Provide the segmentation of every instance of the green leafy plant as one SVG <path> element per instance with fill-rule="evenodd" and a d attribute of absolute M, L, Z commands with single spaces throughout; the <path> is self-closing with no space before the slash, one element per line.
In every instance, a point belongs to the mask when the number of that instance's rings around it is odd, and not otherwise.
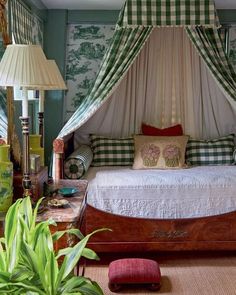
<path fill-rule="evenodd" d="M 4 237 L 0 239 L 0 294 L 29 295 L 71 295 L 75 294 L 88 295 L 102 295 L 103 293 L 98 284 L 86 277 L 73 275 L 73 271 L 81 257 L 92 259 L 99 259 L 96 253 L 85 246 L 92 235 L 99 231 L 107 229 L 99 229 L 84 237 L 78 229 L 73 229 L 65 231 L 58 231 L 51 235 L 49 225 L 56 225 L 54 221 L 50 219 L 39 223 L 36 222 L 37 213 L 41 200 L 37 204 L 34 210 L 32 208 L 30 198 L 26 198 L 17 200 L 8 210 L 5 220 L 5 226 Z M 66 233 L 75 234 L 80 240 L 77 244 L 72 247 L 65 248 L 56 253 L 52 244 Z M 57 263 L 59 258 L 62 260 L 61 264 Z"/>

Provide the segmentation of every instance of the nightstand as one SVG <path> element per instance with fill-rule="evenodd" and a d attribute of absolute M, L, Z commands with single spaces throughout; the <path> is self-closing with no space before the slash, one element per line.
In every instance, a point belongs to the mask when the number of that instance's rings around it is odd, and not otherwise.
<path fill-rule="evenodd" d="M 57 226 L 51 226 L 51 230 L 52 232 L 64 230 L 74 228 L 80 228 L 80 220 L 84 207 L 86 203 L 86 191 L 88 182 L 85 180 L 61 180 L 53 184 L 54 189 L 57 189 L 65 187 L 74 187 L 78 189 L 78 192 L 71 197 L 64 197 L 58 193 L 54 194 L 46 199 L 46 201 L 54 198 L 59 199 L 64 198 L 70 203 L 66 207 L 62 208 L 56 208 L 48 206 L 46 210 L 38 215 L 37 221 L 42 221 L 51 218 L 57 223 Z M 77 242 L 77 238 L 74 235 L 66 234 L 55 243 L 55 249 L 58 250 L 73 245 Z"/>

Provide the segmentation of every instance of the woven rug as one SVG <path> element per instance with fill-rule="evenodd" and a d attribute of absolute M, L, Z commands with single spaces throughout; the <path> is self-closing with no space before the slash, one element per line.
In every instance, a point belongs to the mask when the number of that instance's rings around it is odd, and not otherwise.
<path fill-rule="evenodd" d="M 236 295 L 236 255 L 215 255 L 199 257 L 198 254 L 192 254 L 177 258 L 172 255 L 169 257 L 151 257 L 160 263 L 162 278 L 162 286 L 160 290 L 156 292 L 152 292 L 143 288 L 127 288 L 117 293 L 111 292 L 108 288 L 108 263 L 105 265 L 100 264 L 94 265 L 87 265 L 85 269 L 85 276 L 86 276 L 99 283 L 105 295 L 118 294 L 136 294 L 140 295 L 153 294 L 198 295 Z"/>

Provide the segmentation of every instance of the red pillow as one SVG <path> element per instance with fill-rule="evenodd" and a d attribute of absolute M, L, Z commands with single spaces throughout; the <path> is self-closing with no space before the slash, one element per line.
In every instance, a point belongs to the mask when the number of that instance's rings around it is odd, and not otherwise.
<path fill-rule="evenodd" d="M 143 135 L 156 136 L 179 136 L 183 135 L 183 130 L 181 125 L 179 124 L 177 124 L 177 125 L 162 129 L 149 125 L 142 123 L 142 131 Z"/>

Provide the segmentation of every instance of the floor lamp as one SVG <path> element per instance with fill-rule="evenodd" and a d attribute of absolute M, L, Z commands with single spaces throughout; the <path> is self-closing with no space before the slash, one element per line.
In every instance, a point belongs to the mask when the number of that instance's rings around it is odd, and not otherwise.
<path fill-rule="evenodd" d="M 53 86 L 53 83 L 48 65 L 47 60 L 40 46 L 38 45 L 8 45 L 0 62 L 0 85 L 3 86 L 21 87 L 23 96 L 22 101 L 22 115 L 20 118 L 22 126 L 23 146 L 23 178 L 22 182 L 24 193 L 23 191 L 24 196 L 30 195 L 31 186 L 29 158 L 29 127 L 28 104 L 28 89 L 40 89 L 41 86 Z"/>

